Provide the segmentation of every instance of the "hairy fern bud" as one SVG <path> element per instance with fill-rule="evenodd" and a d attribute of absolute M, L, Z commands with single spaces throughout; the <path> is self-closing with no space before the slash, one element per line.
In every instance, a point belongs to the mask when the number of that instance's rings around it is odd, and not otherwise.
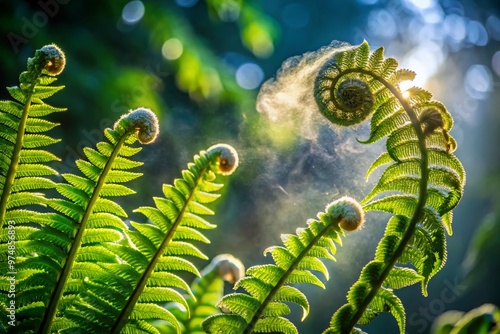
<path fill-rule="evenodd" d="M 54 44 L 50 44 L 45 46 L 38 50 L 41 54 L 42 52 L 44 60 L 42 64 L 45 71 L 48 75 L 52 76 L 56 76 L 60 74 L 64 70 L 66 62 L 65 54 L 63 52 L 58 46 Z"/>
<path fill-rule="evenodd" d="M 324 65 L 316 78 L 314 91 L 315 99 L 321 113 L 329 120 L 336 125 L 347 126 L 358 124 L 364 121 L 371 113 L 374 102 L 374 97 L 368 85 L 364 81 L 354 78 L 347 78 L 339 83 L 333 79 L 338 72 L 335 63 L 330 62 Z"/>
<path fill-rule="evenodd" d="M 58 75 L 64 70 L 66 62 L 65 56 L 62 50 L 58 46 L 54 44 L 50 44 L 43 47 L 38 51 L 40 51 L 45 54 L 45 62 L 44 69 L 49 75 L 54 76 Z"/>
<path fill-rule="evenodd" d="M 235 171 L 238 166 L 239 162 L 237 151 L 231 146 L 227 144 L 216 144 L 207 149 L 207 153 L 210 155 L 215 154 L 219 155 L 215 163 L 216 168 L 215 172 L 222 175 L 231 175 Z"/>
<path fill-rule="evenodd" d="M 326 208 L 326 212 L 330 215 L 332 219 L 339 219 L 339 225 L 343 230 L 348 231 L 356 231 L 361 229 L 364 225 L 364 210 L 358 202 L 352 198 L 347 196 L 345 196 L 329 204 Z"/>
<path fill-rule="evenodd" d="M 224 280 L 232 284 L 233 284 L 245 276 L 245 268 L 242 262 L 237 258 L 230 254 L 222 254 L 213 258 L 211 264 L 217 268 L 219 276 Z"/>
<path fill-rule="evenodd" d="M 128 113 L 121 116 L 119 120 L 115 123 L 114 128 L 116 130 L 120 130 L 131 133 L 136 133 L 138 139 L 140 143 L 145 144 L 153 142 L 156 138 L 158 134 L 159 130 L 158 118 L 150 109 L 141 107 Z"/>

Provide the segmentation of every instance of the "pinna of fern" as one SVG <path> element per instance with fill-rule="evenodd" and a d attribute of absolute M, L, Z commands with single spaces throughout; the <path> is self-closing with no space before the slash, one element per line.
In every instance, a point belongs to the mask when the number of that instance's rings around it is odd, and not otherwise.
<path fill-rule="evenodd" d="M 176 179 L 173 185 L 163 185 L 164 197 L 154 197 L 155 207 L 141 207 L 135 210 L 149 218 L 147 223 L 130 222 L 133 229 L 127 231 L 127 241 L 122 244 L 107 244 L 106 249 L 119 257 L 119 263 L 103 263 L 93 264 L 85 270 L 94 270 L 93 278 L 83 281 L 84 289 L 80 292 L 81 298 L 65 309 L 64 316 L 73 323 L 62 331 L 70 333 L 77 329 L 86 332 L 134 333 L 138 332 L 157 333 L 157 329 L 150 322 L 156 320 L 170 323 L 176 332 L 181 332 L 181 324 L 169 310 L 163 308 L 159 305 L 169 302 L 179 303 L 189 312 L 189 305 L 179 290 L 188 294 L 191 299 L 196 300 L 187 283 L 173 271 L 186 271 L 200 276 L 199 270 L 185 257 L 190 256 L 208 259 L 194 244 L 193 240 L 208 244 L 209 240 L 199 231 L 216 227 L 200 216 L 215 214 L 206 205 L 214 201 L 220 196 L 218 192 L 224 185 L 216 182 L 216 174 L 229 175 L 238 167 L 238 157 L 236 152 L 230 145 L 219 144 L 200 152 L 182 173 L 182 178 Z"/>
<path fill-rule="evenodd" d="M 196 278 L 191 285 L 191 290 L 195 298 L 191 298 L 191 296 L 185 296 L 190 312 L 190 317 L 188 317 L 188 312 L 181 304 L 175 303 L 168 303 L 164 307 L 174 314 L 181 324 L 181 333 L 188 334 L 200 334 L 204 333 L 201 327 L 202 321 L 209 316 L 219 313 L 220 311 L 216 305 L 223 296 L 224 292 L 224 281 L 233 284 L 243 277 L 245 273 L 245 269 L 240 260 L 229 254 L 222 254 L 213 258 L 210 264 L 200 272 L 201 276 Z M 170 324 L 166 323 L 160 324 L 155 325 L 163 334 L 171 334 L 176 333 L 175 328 Z"/>
<path fill-rule="evenodd" d="M 290 313 L 290 309 L 286 303 L 295 303 L 303 309 L 303 320 L 309 314 L 309 304 L 305 295 L 291 284 L 309 283 L 324 288 L 323 282 L 310 271 L 317 271 L 323 274 L 328 281 L 329 277 L 328 270 L 320 258 L 335 260 L 333 256 L 336 251 L 335 243 L 341 245 L 342 230 L 353 231 L 361 229 L 364 223 L 364 213 L 360 205 L 350 197 L 342 197 L 327 206 L 325 212 L 319 213 L 317 220 L 309 219 L 307 228 L 297 228 L 297 235 L 287 234 L 281 236 L 284 246 L 276 246 L 267 248 L 263 253 L 272 255 L 275 264 L 260 265 L 249 268 L 246 272 L 246 277 L 241 279 L 235 284 L 235 288 L 242 288 L 249 293 L 233 293 L 225 296 L 219 301 L 218 306 L 227 310 L 232 313 L 226 314 L 222 313 L 208 317 L 203 323 L 202 327 L 205 332 L 210 333 L 240 334 L 245 333 L 298 333 L 296 327 L 284 316 Z"/>
<path fill-rule="evenodd" d="M 366 211 L 383 211 L 395 215 L 389 221 L 384 236 L 378 246 L 374 259 L 362 271 L 359 279 L 351 288 L 347 296 L 348 303 L 336 312 L 326 333 L 350 333 L 356 324 L 367 325 L 379 312 L 388 311 L 396 318 L 401 333 L 405 332 L 405 314 L 403 306 L 392 290 L 420 282 L 425 296 L 428 282 L 444 265 L 446 258 L 446 245 L 445 232 L 451 235 L 452 210 L 461 198 L 465 181 L 465 173 L 460 162 L 452 153 L 456 147 L 456 143 L 449 133 L 453 123 L 452 117 L 442 103 L 431 100 L 432 94 L 416 86 L 408 89 L 404 97 L 399 88 L 400 81 L 413 80 L 415 73 L 404 69 L 397 69 L 398 63 L 394 58 L 384 59 L 384 51 L 382 47 L 370 54 L 368 42 L 364 42 L 358 46 L 342 49 L 323 65 L 315 80 L 314 94 L 320 112 L 335 125 L 346 126 L 358 124 L 371 116 L 370 122 L 371 128 L 369 138 L 360 143 L 372 143 L 386 137 L 386 151 L 375 160 L 367 172 L 367 179 L 376 168 L 389 164 L 372 190 L 361 203 Z M 404 266 L 409 263 L 414 267 Z"/>

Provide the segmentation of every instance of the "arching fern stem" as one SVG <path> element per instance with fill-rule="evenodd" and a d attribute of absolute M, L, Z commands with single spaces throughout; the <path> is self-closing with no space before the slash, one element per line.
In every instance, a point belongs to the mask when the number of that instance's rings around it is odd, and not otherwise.
<path fill-rule="evenodd" d="M 427 197 L 428 175 L 428 156 L 425 141 L 425 137 L 423 133 L 419 119 L 409 104 L 397 88 L 392 85 L 383 78 L 375 74 L 370 71 L 359 68 L 345 70 L 334 78 L 331 86 L 335 87 L 340 78 L 344 75 L 351 73 L 360 73 L 369 76 L 383 84 L 398 100 L 408 115 L 416 133 L 418 140 L 421 157 L 420 162 L 421 175 L 419 189 L 419 194 L 418 203 L 409 225 L 398 246 L 383 270 L 375 284 L 372 287 L 369 293 L 362 301 L 346 327 L 345 328 L 349 329 L 341 334 L 349 334 L 362 316 L 366 309 L 381 287 L 386 278 L 395 265 L 413 235 L 417 223 L 421 220 Z M 337 108 L 341 108 L 335 99 L 331 99 Z"/>
<path fill-rule="evenodd" d="M 15 146 L 12 155 L 11 160 L 4 184 L 0 202 L 0 229 L 2 228 L 4 223 L 4 219 L 7 207 L 7 202 L 9 198 L 16 174 L 23 143 L 25 132 L 25 130 L 32 98 L 37 81 L 35 78 L 31 84 L 29 88 L 28 92 L 21 117 L 19 123 Z"/>
<path fill-rule="evenodd" d="M 210 166 L 210 164 L 206 164 L 200 172 L 199 176 L 195 181 L 193 188 L 188 197 L 185 203 L 158 249 L 145 270 L 135 288 L 114 324 L 111 330 L 111 334 L 119 334 L 126 324 L 128 319 L 141 295 L 147 283 L 159 260 L 175 234 L 177 228 L 180 224 L 189 205 L 201 180 L 204 176 L 206 171 Z"/>
<path fill-rule="evenodd" d="M 121 136 L 109 158 L 98 180 L 91 197 L 87 205 L 84 215 L 81 220 L 78 230 L 73 242 L 67 258 L 50 301 L 43 320 L 38 332 L 41 334 L 49 332 L 53 321 L 67 281 L 75 261 L 77 252 L 80 248 L 86 225 L 88 219 L 92 213 L 94 205 L 99 197 L 100 192 L 106 180 L 108 174 L 116 157 L 117 157 L 121 148 L 129 136 L 130 133 L 126 132 Z"/>
<path fill-rule="evenodd" d="M 298 266 L 302 260 L 308 253 L 313 246 L 316 246 L 317 242 L 325 235 L 332 226 L 336 226 L 342 218 L 341 216 L 336 218 L 331 222 L 329 226 L 324 229 L 319 233 L 314 238 L 303 250 L 295 259 L 293 263 L 290 266 L 285 272 L 277 283 L 269 293 L 253 316 L 251 320 L 248 324 L 243 333 L 246 334 L 251 334 L 255 325 L 260 318 L 263 312 L 271 301 L 272 301 L 274 296 L 278 291 L 285 283 L 288 278 Z"/>

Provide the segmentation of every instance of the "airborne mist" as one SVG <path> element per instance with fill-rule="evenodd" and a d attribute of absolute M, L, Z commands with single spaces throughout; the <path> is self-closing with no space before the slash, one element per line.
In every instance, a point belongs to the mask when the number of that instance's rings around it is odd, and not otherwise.
<path fill-rule="evenodd" d="M 316 51 L 308 52 L 300 56 L 291 57 L 284 61 L 281 67 L 277 72 L 275 78 L 271 78 L 263 84 L 259 92 L 257 100 L 257 111 L 262 114 L 272 123 L 276 122 L 293 130 L 303 138 L 312 139 L 317 138 L 318 128 L 323 122 L 314 98 L 314 83 L 317 75 L 322 66 L 331 59 L 338 53 L 351 48 L 350 44 L 337 42 L 333 42 L 329 45 L 323 47 Z"/>
<path fill-rule="evenodd" d="M 262 254 L 254 252 L 280 243 L 280 233 L 294 233 L 297 227 L 305 227 L 307 218 L 316 218 L 316 214 L 324 210 L 327 204 L 345 195 L 361 200 L 374 183 L 365 181 L 365 173 L 371 163 L 383 150 L 377 145 L 364 145 L 357 142 L 355 138 L 366 139 L 369 128 L 366 123 L 353 128 L 333 127 L 319 112 L 314 96 L 314 82 L 321 67 L 338 53 L 352 47 L 345 43 L 335 42 L 318 50 L 290 58 L 284 61 L 274 77 L 264 83 L 258 95 L 257 108 L 259 115 L 258 128 L 247 129 L 242 123 L 240 138 L 244 143 L 241 149 L 241 175 L 248 198 L 238 220 L 242 223 L 227 232 L 236 237 L 231 240 L 237 253 L 245 252 L 244 256 L 254 263 L 263 263 Z M 373 253 L 375 245 L 385 225 L 370 221 L 362 232 L 348 235 L 345 241 L 345 246 L 339 249 L 338 262 L 330 266 L 333 274 L 339 270 L 358 274 L 360 267 Z M 251 249 L 242 249 L 241 244 L 250 243 Z"/>

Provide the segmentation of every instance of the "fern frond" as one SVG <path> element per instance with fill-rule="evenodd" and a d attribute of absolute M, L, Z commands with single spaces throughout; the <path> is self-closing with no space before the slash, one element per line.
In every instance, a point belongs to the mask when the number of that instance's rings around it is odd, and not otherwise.
<path fill-rule="evenodd" d="M 356 324 L 368 324 L 379 312 L 390 311 L 396 319 L 401 333 L 405 331 L 404 307 L 391 290 L 421 282 L 424 296 L 430 278 L 440 270 L 446 259 L 446 246 L 445 231 L 451 236 L 451 211 L 460 201 L 465 181 L 465 173 L 461 164 L 452 153 L 457 144 L 449 134 L 454 121 L 443 104 L 433 100 L 430 92 L 414 86 L 407 90 L 404 98 L 399 86 L 402 81 L 413 80 L 415 73 L 404 69 L 397 69 L 398 63 L 394 58 L 383 59 L 383 48 L 376 49 L 370 56 L 368 44 L 365 40 L 361 45 L 334 54 L 334 58 L 326 63 L 320 71 L 315 81 L 315 97 L 321 113 L 333 123 L 344 126 L 357 124 L 371 116 L 370 124 L 371 130 L 368 139 L 359 142 L 369 144 L 387 137 L 386 150 L 372 163 L 366 175 L 367 179 L 378 168 L 386 166 L 372 191 L 362 201 L 365 211 L 378 210 L 395 215 L 388 223 L 384 236 L 378 246 L 374 260 L 366 266 L 348 294 L 348 303 L 333 316 L 328 333 L 350 333 Z M 397 262 L 415 267 L 394 267 Z"/>
<path fill-rule="evenodd" d="M 189 299 L 195 299 L 189 287 L 181 277 L 172 271 L 182 270 L 200 275 L 195 266 L 183 257 L 193 256 L 205 259 L 207 258 L 191 241 L 209 241 L 197 230 L 216 227 L 199 216 L 214 213 L 204 205 L 217 200 L 222 184 L 215 183 L 216 173 L 228 175 L 235 169 L 238 163 L 236 151 L 228 145 L 219 144 L 201 152 L 183 173 L 183 178 L 174 181 L 174 186 L 163 185 L 164 197 L 153 198 L 157 207 L 140 207 L 136 211 L 145 215 L 149 219 L 147 223 L 130 222 L 133 229 L 127 231 L 126 236 L 129 241 L 122 243 L 107 243 L 103 245 L 119 259 L 117 263 L 101 264 L 89 281 L 93 284 L 92 289 L 81 289 L 81 299 L 66 310 L 66 315 L 74 324 L 66 330 L 74 330 L 87 321 L 80 316 L 92 305 L 99 313 L 92 319 L 103 331 L 117 333 L 121 331 L 132 332 L 136 331 L 151 333 L 158 332 L 153 326 L 146 326 L 154 320 L 170 323 L 177 332 L 181 329 L 181 324 L 169 310 L 161 308 L 156 304 L 174 302 L 179 304 L 189 311 L 189 304 L 180 292 L 187 293 Z M 110 298 L 103 292 L 108 288 L 118 297 Z M 85 275 L 86 271 L 78 275 Z"/>
<path fill-rule="evenodd" d="M 105 249 L 106 245 L 119 243 L 124 239 L 123 232 L 126 227 L 118 217 L 126 217 L 125 211 L 117 204 L 101 194 L 103 189 L 117 189 L 113 192 L 104 194 L 108 196 L 115 195 L 121 196 L 134 193 L 124 185 L 115 185 L 109 174 L 114 173 L 114 179 L 119 179 L 126 169 L 142 165 L 121 156 L 121 149 L 139 151 L 130 147 L 145 132 L 154 132 L 156 136 L 157 126 L 156 116 L 149 110 L 142 108 L 125 115 L 116 123 L 114 129 L 106 129 L 105 134 L 109 142 L 101 146 L 114 147 L 103 153 L 88 148 L 83 151 L 88 160 L 75 161 L 83 176 L 67 174 L 61 175 L 69 183 L 56 185 L 56 190 L 66 199 L 51 199 L 46 201 L 47 205 L 59 213 L 58 217 L 54 223 L 45 225 L 40 231 L 33 233 L 33 237 L 37 234 L 45 242 L 57 245 L 65 251 L 62 255 L 54 258 L 46 247 L 39 247 L 38 256 L 32 261 L 19 267 L 23 270 L 36 269 L 40 262 L 48 258 L 55 259 L 57 263 L 56 274 L 57 282 L 44 286 L 44 294 L 48 296 L 48 303 L 39 328 L 40 333 L 49 332 L 57 313 L 64 293 L 71 295 L 79 293 L 86 287 L 85 282 L 99 273 L 94 270 L 83 270 L 83 274 L 78 272 L 84 263 L 119 263 L 117 255 Z M 107 312 L 108 304 L 93 304 L 96 313 Z M 67 325 L 70 321 L 58 321 Z M 73 300 L 71 296 L 66 298 Z"/>
<path fill-rule="evenodd" d="M 196 278 L 191 285 L 192 296 L 184 296 L 189 306 L 190 317 L 188 317 L 188 311 L 178 303 L 168 303 L 164 307 L 175 315 L 181 326 L 181 333 L 190 334 L 200 334 L 204 333 L 201 327 L 202 321 L 209 316 L 219 313 L 219 308 L 215 306 L 222 297 L 224 292 L 224 280 L 232 284 L 244 276 L 245 269 L 241 261 L 229 254 L 223 254 L 215 257 L 208 266 L 201 271 L 201 276 Z M 165 323 L 154 323 L 155 327 L 165 334 L 171 334 L 176 333 L 173 325 Z"/>
<path fill-rule="evenodd" d="M 25 206 L 37 205 L 46 206 L 48 200 L 41 191 L 54 188 L 56 184 L 47 177 L 58 173 L 46 164 L 60 159 L 44 148 L 60 141 L 45 134 L 59 124 L 41 118 L 47 115 L 66 110 L 48 105 L 43 101 L 65 86 L 51 86 L 64 67 L 65 59 L 63 52 L 56 45 L 47 45 L 36 51 L 34 58 L 28 59 L 27 70 L 19 76 L 20 85 L 6 88 L 13 100 L 0 101 L 0 187 L 1 191 L 0 206 L 0 258 L 7 264 L 10 255 L 15 261 L 15 265 L 11 264 L 4 273 L 15 272 L 17 287 L 23 291 L 16 298 L 18 310 L 14 326 L 5 326 L 12 330 L 35 329 L 41 319 L 40 314 L 48 293 L 43 287 L 53 285 L 46 275 L 64 261 L 68 238 L 54 230 L 47 235 L 40 233 L 50 214 L 40 214 Z M 2 287 L 0 309 L 7 309 L 6 297 L 9 293 L 9 287 Z M 7 324 L 8 318 L 2 317 L 1 326 Z M 24 268 L 29 264 L 33 265 L 31 270 Z M 10 247 L 15 246 L 15 251 Z"/>
<path fill-rule="evenodd" d="M 30 204 L 22 200 L 13 203 L 11 196 L 16 195 L 20 198 L 31 195 L 33 190 L 53 188 L 55 184 L 44 176 L 58 174 L 54 169 L 38 164 L 59 160 L 56 156 L 40 148 L 48 146 L 59 141 L 43 134 L 58 125 L 58 124 L 39 118 L 49 114 L 66 110 L 65 108 L 54 108 L 43 101 L 65 86 L 54 87 L 49 85 L 57 79 L 53 76 L 60 73 L 64 67 L 65 60 L 63 52 L 56 45 L 48 45 L 36 51 L 34 58 L 28 60 L 27 70 L 20 75 L 20 86 L 8 87 L 8 92 L 14 100 L 6 101 L 0 101 L 0 131 L 1 135 L 0 144 L 0 183 L 2 191 L 0 202 L 0 229 L 4 226 L 5 222 L 10 221 L 9 213 L 23 206 Z M 56 61 L 58 65 L 58 71 L 52 71 L 52 66 Z M 37 196 L 43 200 L 42 194 Z"/>
<path fill-rule="evenodd" d="M 236 283 L 235 288 L 241 287 L 246 290 L 248 294 L 236 293 L 224 296 L 217 305 L 229 310 L 232 314 L 219 314 L 208 317 L 203 323 L 203 330 L 208 333 L 219 333 L 223 327 L 229 329 L 231 333 L 251 333 L 256 332 L 269 333 L 273 332 L 290 333 L 298 333 L 294 325 L 284 317 L 290 313 L 290 309 L 285 303 L 295 303 L 303 309 L 303 320 L 309 313 L 309 304 L 304 294 L 289 284 L 309 283 L 325 288 L 324 284 L 310 271 L 320 271 L 328 280 L 328 273 L 326 268 L 319 258 L 334 260 L 333 255 L 336 251 L 335 243 L 341 244 L 340 237 L 343 233 L 341 229 L 352 230 L 360 228 L 364 221 L 363 210 L 352 198 L 344 197 L 328 205 L 325 212 L 319 213 L 317 220 L 308 220 L 308 228 L 299 228 L 296 235 L 282 235 L 283 246 L 271 247 L 265 250 L 264 254 L 270 253 L 275 264 L 261 265 L 249 268 L 246 273 L 247 276 Z"/>

